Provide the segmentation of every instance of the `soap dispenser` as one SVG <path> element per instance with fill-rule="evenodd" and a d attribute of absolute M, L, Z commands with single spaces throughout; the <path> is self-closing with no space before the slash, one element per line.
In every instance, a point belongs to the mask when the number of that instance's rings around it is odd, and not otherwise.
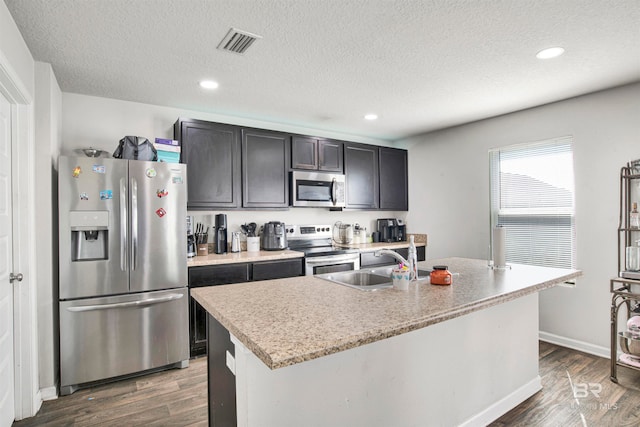
<path fill-rule="evenodd" d="M 414 239 L 414 235 L 410 235 L 410 243 L 408 251 L 408 259 L 410 271 L 411 271 L 410 276 L 411 280 L 417 280 L 418 278 L 417 269 L 418 271 L 417 264 L 417 251 Z"/>

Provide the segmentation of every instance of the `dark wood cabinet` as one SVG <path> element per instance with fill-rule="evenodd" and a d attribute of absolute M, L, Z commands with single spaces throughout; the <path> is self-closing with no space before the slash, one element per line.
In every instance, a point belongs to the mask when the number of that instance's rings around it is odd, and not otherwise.
<path fill-rule="evenodd" d="M 314 170 L 343 173 L 343 142 L 305 136 L 299 136 L 297 135 L 292 137 L 292 146 L 291 151 L 292 169 Z"/>
<path fill-rule="evenodd" d="M 189 288 L 220 285 L 246 282 L 250 280 L 250 263 L 240 263 L 215 266 L 206 266 L 189 268 L 188 275 Z M 206 353 L 207 337 L 206 323 L 207 319 L 206 311 L 192 298 L 190 298 L 189 305 L 189 327 L 190 357 L 195 357 Z"/>
<path fill-rule="evenodd" d="M 257 129 L 242 129 L 242 206 L 248 208 L 286 208 L 289 204 L 289 177 L 288 170 L 290 151 L 290 138 L 288 134 Z"/>
<path fill-rule="evenodd" d="M 253 264 L 252 277 L 254 281 L 275 279 L 299 276 L 303 275 L 304 269 L 304 258 L 296 258 L 296 259 L 277 261 L 267 261 Z"/>
<path fill-rule="evenodd" d="M 316 138 L 301 136 L 293 136 L 292 139 L 291 158 L 292 164 L 292 169 L 314 170 L 318 170 L 318 141 Z"/>
<path fill-rule="evenodd" d="M 241 196 L 240 129 L 236 126 L 189 119 L 179 119 L 174 126 L 174 138 L 181 142 L 181 162 L 187 164 L 188 199 L 187 206 L 190 210 L 222 208 L 236 208 L 240 206 Z"/>
<path fill-rule="evenodd" d="M 406 150 L 292 134 L 182 118 L 174 124 L 174 138 L 181 142 L 181 162 L 187 164 L 188 199 L 187 206 L 188 210 L 203 210 L 245 208 L 254 209 L 285 209 L 289 207 L 289 169 L 296 169 L 346 173 L 346 209 L 408 211 L 408 158 Z"/>
<path fill-rule="evenodd" d="M 346 208 L 357 209 L 377 209 L 379 205 L 379 178 L 378 147 L 366 144 L 350 143 L 345 143 L 344 148 L 344 163 L 346 179 Z"/>
<path fill-rule="evenodd" d="M 318 169 L 322 171 L 335 172 L 343 173 L 343 160 L 344 156 L 343 149 L 343 142 L 331 140 L 318 140 L 318 158 L 319 164 Z"/>
<path fill-rule="evenodd" d="M 190 267 L 188 273 L 189 288 L 230 284 L 244 283 L 254 281 L 300 276 L 304 274 L 304 257 L 291 259 L 245 263 Z M 207 313 L 194 299 L 190 298 L 189 307 L 189 323 L 190 357 L 194 357 L 205 354 L 207 350 L 207 332 L 206 327 Z"/>
<path fill-rule="evenodd" d="M 379 209 L 384 210 L 408 211 L 408 159 L 407 150 L 383 147 L 379 147 L 379 163 L 380 191 L 379 196 L 380 198 Z"/>

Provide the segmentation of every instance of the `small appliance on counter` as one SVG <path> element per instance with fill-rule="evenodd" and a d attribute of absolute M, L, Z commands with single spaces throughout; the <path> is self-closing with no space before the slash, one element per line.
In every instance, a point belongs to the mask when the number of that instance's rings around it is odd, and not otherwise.
<path fill-rule="evenodd" d="M 222 254 L 227 253 L 227 218 L 226 214 L 217 214 L 215 217 L 215 254 Z"/>
<path fill-rule="evenodd" d="M 232 237 L 231 252 L 234 253 L 240 252 L 240 232 L 232 232 Z"/>
<path fill-rule="evenodd" d="M 354 227 L 350 224 L 346 224 L 339 221 L 334 224 L 333 229 L 333 240 L 336 244 L 340 245 L 351 244 L 354 238 Z"/>
<path fill-rule="evenodd" d="M 262 250 L 272 251 L 288 249 L 285 225 L 283 222 L 271 221 L 264 224 L 261 230 L 260 239 L 260 245 Z"/>
<path fill-rule="evenodd" d="M 406 241 L 406 228 L 401 219 L 391 218 L 387 218 L 385 219 L 377 219 L 377 230 L 380 234 L 379 241 L 382 242 L 387 242 Z"/>

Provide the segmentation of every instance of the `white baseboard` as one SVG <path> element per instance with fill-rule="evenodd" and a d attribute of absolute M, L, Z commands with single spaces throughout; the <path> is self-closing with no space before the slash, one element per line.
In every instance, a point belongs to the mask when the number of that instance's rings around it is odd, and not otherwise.
<path fill-rule="evenodd" d="M 539 331 L 539 339 L 542 341 L 577 350 L 586 353 L 605 358 L 610 359 L 610 348 L 596 345 L 553 334 L 547 332 Z"/>
<path fill-rule="evenodd" d="M 487 408 L 459 425 L 465 427 L 486 426 L 514 408 L 542 389 L 541 380 L 541 376 L 537 376 L 507 396 L 491 405 Z"/>
<path fill-rule="evenodd" d="M 42 400 L 44 401 L 57 399 L 58 397 L 57 390 L 57 386 L 51 386 L 44 388 L 40 389 L 40 395 Z"/>

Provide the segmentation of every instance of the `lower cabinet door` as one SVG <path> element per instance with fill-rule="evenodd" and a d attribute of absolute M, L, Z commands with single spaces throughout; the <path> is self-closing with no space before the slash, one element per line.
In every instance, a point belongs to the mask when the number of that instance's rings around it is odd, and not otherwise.
<path fill-rule="evenodd" d="M 207 334 L 206 336 L 207 317 L 207 313 L 203 307 L 194 299 L 190 297 L 189 306 L 189 311 L 190 347 L 190 357 L 192 358 L 206 354 Z"/>
<path fill-rule="evenodd" d="M 253 264 L 253 273 L 252 278 L 254 281 L 275 279 L 299 276 L 303 274 L 304 262 L 304 258 L 297 258 L 292 260 L 280 261 L 268 261 L 256 263 Z"/>

